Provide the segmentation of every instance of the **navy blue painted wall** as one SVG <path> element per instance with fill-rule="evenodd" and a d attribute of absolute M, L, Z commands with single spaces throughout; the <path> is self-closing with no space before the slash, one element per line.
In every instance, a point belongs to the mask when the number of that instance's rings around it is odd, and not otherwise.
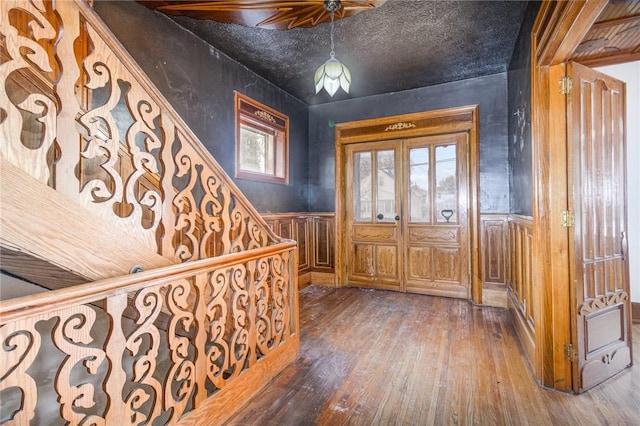
<path fill-rule="evenodd" d="M 530 35 L 537 12 L 540 6 L 540 2 L 529 2 L 511 60 L 508 73 L 508 101 L 509 157 L 510 179 L 510 213 L 532 216 L 532 143 L 531 120 L 531 51 Z"/>
<path fill-rule="evenodd" d="M 262 213 L 308 211 L 308 108 L 305 104 L 253 72 L 224 55 L 162 14 L 154 12 L 132 1 L 97 1 L 94 8 L 120 41 L 228 174 L 233 177 L 234 171 L 234 91 L 238 91 L 290 117 L 290 185 L 269 184 L 238 179 L 234 181 L 252 204 Z"/>
<path fill-rule="evenodd" d="M 508 127 L 507 108 L 507 72 L 498 74 L 405 91 L 329 103 L 309 107 L 309 155 L 311 160 L 309 164 L 309 205 L 312 211 L 335 211 L 335 170 L 334 129 L 330 124 L 441 109 L 479 104 L 480 126 L 480 206 L 482 213 L 509 213 Z"/>

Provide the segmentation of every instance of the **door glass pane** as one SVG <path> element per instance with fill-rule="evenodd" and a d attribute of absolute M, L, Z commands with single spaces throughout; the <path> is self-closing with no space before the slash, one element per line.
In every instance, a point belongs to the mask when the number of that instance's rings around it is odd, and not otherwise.
<path fill-rule="evenodd" d="M 377 151 L 377 186 L 376 190 L 377 208 L 376 214 L 378 222 L 386 222 L 395 220 L 396 212 L 396 196 L 395 191 L 396 187 L 395 180 L 395 153 L 392 149 L 387 151 Z"/>
<path fill-rule="evenodd" d="M 435 169 L 436 183 L 435 192 L 436 218 L 437 222 L 457 222 L 458 213 L 457 210 L 458 199 L 457 194 L 457 189 L 456 144 L 440 146 L 435 147 Z"/>
<path fill-rule="evenodd" d="M 429 184 L 429 147 L 411 149 L 409 154 L 410 166 L 410 179 L 409 198 L 410 222 L 421 222 L 426 223 L 430 222 L 430 207 Z"/>
<path fill-rule="evenodd" d="M 354 220 L 360 222 L 370 222 L 372 219 L 372 172 L 371 168 L 372 162 L 372 157 L 371 152 L 359 152 L 354 154 L 354 204 Z"/>

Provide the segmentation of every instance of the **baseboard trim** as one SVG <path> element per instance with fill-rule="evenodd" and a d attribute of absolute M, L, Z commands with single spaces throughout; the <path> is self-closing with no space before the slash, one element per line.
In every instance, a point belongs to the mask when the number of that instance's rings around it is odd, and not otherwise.
<path fill-rule="evenodd" d="M 482 296 L 482 305 L 487 306 L 504 308 L 508 308 L 508 304 L 507 287 L 501 286 L 504 288 L 491 288 L 483 287 Z"/>
<path fill-rule="evenodd" d="M 298 276 L 298 288 L 301 289 L 308 287 L 311 283 L 312 272 L 308 272 L 306 273 Z"/>
<path fill-rule="evenodd" d="M 631 306 L 632 320 L 635 323 L 640 323 L 640 302 L 631 302 Z"/>
<path fill-rule="evenodd" d="M 527 359 L 533 368 L 533 371 L 536 371 L 535 352 L 535 330 L 532 329 L 529 323 L 523 315 L 517 301 L 511 292 L 508 295 L 508 305 L 519 340 L 525 351 Z"/>
<path fill-rule="evenodd" d="M 311 272 L 311 284 L 330 287 L 335 287 L 334 273 L 320 272 Z"/>
<path fill-rule="evenodd" d="M 335 287 L 334 273 L 320 272 L 312 271 L 298 276 L 298 288 L 302 289 L 311 285 L 316 285 L 330 287 Z"/>

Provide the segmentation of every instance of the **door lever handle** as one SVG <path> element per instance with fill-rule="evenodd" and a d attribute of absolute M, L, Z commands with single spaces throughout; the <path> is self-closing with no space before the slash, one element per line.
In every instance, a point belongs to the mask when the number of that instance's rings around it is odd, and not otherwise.
<path fill-rule="evenodd" d="M 622 256 L 625 256 L 628 249 L 628 244 L 625 231 L 622 231 L 621 234 L 621 252 Z"/>

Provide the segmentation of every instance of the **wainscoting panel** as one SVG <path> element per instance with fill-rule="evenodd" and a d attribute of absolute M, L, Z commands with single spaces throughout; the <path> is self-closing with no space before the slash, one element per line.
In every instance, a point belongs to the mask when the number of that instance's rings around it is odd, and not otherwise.
<path fill-rule="evenodd" d="M 507 261 L 509 252 L 508 237 L 508 216 L 503 214 L 483 214 L 480 219 L 481 225 L 481 247 L 482 273 L 482 284 L 483 294 L 482 301 L 483 305 L 497 306 L 507 308 L 507 279 L 509 271 L 509 262 Z"/>
<path fill-rule="evenodd" d="M 532 279 L 532 231 L 533 227 L 532 218 L 518 215 L 510 215 L 508 219 L 510 263 L 510 271 L 508 280 L 509 296 L 509 304 L 520 339 L 532 365 L 535 365 L 535 328 L 534 291 Z"/>
<path fill-rule="evenodd" d="M 275 233 L 281 237 L 295 240 L 298 244 L 299 254 L 299 287 L 303 288 L 312 283 L 317 285 L 334 286 L 334 213 L 281 213 L 279 214 L 264 214 L 263 218 Z"/>

